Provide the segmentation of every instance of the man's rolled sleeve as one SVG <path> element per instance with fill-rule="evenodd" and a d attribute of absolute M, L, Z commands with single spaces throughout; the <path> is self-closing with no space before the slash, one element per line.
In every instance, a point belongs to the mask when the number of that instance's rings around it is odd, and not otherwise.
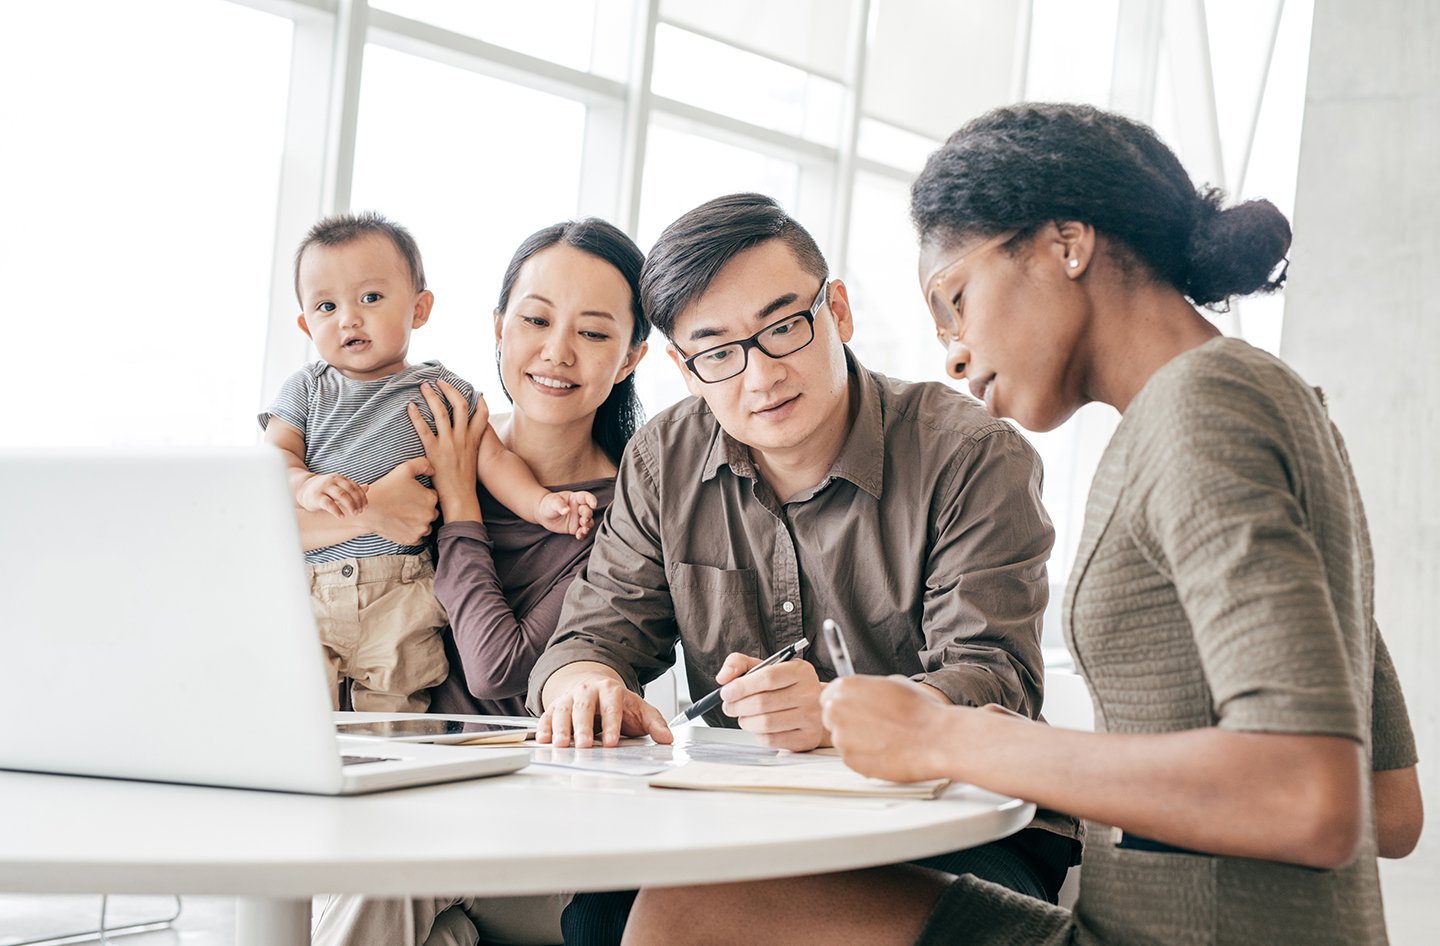
<path fill-rule="evenodd" d="M 957 706 L 996 703 L 1033 717 L 1039 714 L 1043 685 L 1043 661 L 1040 643 L 1043 616 L 1049 593 L 1046 565 L 1055 534 L 1041 501 L 1042 469 L 1038 455 L 1019 433 L 1004 425 L 978 436 L 970 450 L 958 454 L 945 484 L 937 491 L 932 515 L 937 532 L 928 562 L 922 628 L 926 644 L 920 655 L 925 671 L 911 678 L 941 690 Z"/>
<path fill-rule="evenodd" d="M 587 566 L 569 587 L 556 631 L 531 673 L 526 707 L 537 716 L 543 711 L 542 692 L 547 679 L 563 666 L 578 662 L 597 662 L 611 667 L 634 693 L 672 665 L 678 632 L 664 567 L 659 517 L 660 491 L 654 473 L 653 453 L 641 434 L 632 441 L 623 458 L 617 478 L 615 496 L 600 525 Z"/>

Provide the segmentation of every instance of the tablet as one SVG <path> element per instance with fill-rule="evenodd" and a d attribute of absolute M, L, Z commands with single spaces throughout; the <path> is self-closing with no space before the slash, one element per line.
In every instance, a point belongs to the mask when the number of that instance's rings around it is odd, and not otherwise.
<path fill-rule="evenodd" d="M 518 743 L 534 735 L 534 726 L 512 723 L 493 723 L 457 720 L 441 717 L 418 716 L 409 718 L 360 722 L 336 723 L 337 734 L 349 736 L 365 736 L 400 741 L 457 744 L 473 742 L 477 744 L 503 744 Z"/>

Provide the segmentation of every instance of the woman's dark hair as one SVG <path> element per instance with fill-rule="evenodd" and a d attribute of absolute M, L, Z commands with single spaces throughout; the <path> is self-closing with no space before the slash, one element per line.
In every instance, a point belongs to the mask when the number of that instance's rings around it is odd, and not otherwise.
<path fill-rule="evenodd" d="M 1283 285 L 1292 231 L 1284 215 L 1268 200 L 1252 200 L 1221 210 L 1222 191 L 1207 186 L 1197 191 L 1177 157 L 1147 125 L 1081 104 L 1024 104 L 993 109 L 956 132 L 932 155 L 911 189 L 911 216 L 922 241 L 955 241 L 1019 228 L 1021 239 L 1049 221 L 1079 220 L 1116 241 L 1153 276 L 1177 288 L 1195 304 L 1223 309 L 1229 297 L 1276 290 Z"/>
<path fill-rule="evenodd" d="M 645 257 L 636 244 L 620 229 L 607 221 L 594 217 L 576 221 L 567 221 L 544 228 L 526 238 L 516 250 L 503 276 L 497 308 L 497 312 L 505 312 L 514 285 L 524 264 L 538 252 L 561 243 L 578 249 L 613 265 L 625 279 L 631 290 L 631 312 L 633 321 L 630 343 L 632 349 L 642 344 L 648 336 L 650 327 L 641 308 L 639 282 Z M 629 440 L 646 418 L 635 387 L 634 371 L 615 386 L 597 411 L 592 429 L 592 439 L 617 465 Z M 501 376 L 501 383 L 507 397 L 513 402 Z M 500 353 L 497 347 L 496 360 L 499 368 Z"/>

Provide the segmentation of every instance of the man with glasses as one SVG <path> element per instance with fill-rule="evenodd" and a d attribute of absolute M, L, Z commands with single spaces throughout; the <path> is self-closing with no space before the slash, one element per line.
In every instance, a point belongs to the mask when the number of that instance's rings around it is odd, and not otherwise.
<path fill-rule="evenodd" d="M 1000 706 L 1035 717 L 1042 697 L 1041 619 L 1049 595 L 1045 566 L 1054 534 L 1040 500 L 1041 462 L 1021 434 L 942 382 L 909 384 L 864 369 L 846 346 L 855 329 L 845 284 L 832 279 L 810 234 L 768 197 L 740 193 L 711 201 L 682 216 L 660 235 L 641 273 L 645 316 L 671 341 L 667 350 L 694 396 L 659 414 L 633 438 L 621 463 L 614 501 L 600 527 L 586 571 L 570 587 L 556 634 L 531 674 L 528 706 L 542 717 L 538 738 L 563 746 L 614 745 L 621 734 L 673 739 L 665 719 L 640 697 L 641 686 L 670 667 L 680 640 L 691 694 L 697 698 L 721 684 L 724 703 L 705 717 L 711 725 L 740 726 L 771 746 L 805 751 L 827 743 L 818 694 L 835 672 L 832 655 L 816 641 L 822 620 L 833 619 L 844 629 L 856 672 L 907 675 L 949 704 Z M 1013 838 L 924 862 L 954 872 L 968 871 L 1052 902 L 1078 847 L 1074 820 L 1046 813 Z M 617 941 L 632 893 L 578 896 L 566 916 L 566 943 Z M 803 659 L 782 662 L 742 676 L 761 659 L 803 638 L 811 644 Z"/>

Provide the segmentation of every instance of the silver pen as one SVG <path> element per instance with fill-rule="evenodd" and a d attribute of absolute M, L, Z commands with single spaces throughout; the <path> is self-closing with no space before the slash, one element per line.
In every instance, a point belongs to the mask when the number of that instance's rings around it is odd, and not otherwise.
<path fill-rule="evenodd" d="M 854 669 L 844 637 L 838 624 L 834 621 L 827 618 L 822 623 L 822 634 L 838 677 L 853 675 Z"/>

